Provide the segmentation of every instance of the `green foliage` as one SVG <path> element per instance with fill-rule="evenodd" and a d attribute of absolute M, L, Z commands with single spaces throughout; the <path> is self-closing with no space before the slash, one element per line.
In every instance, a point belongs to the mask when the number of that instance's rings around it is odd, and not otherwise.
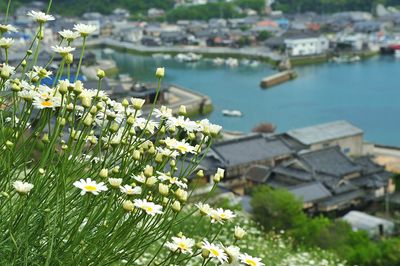
<path fill-rule="evenodd" d="M 259 186 L 254 190 L 251 205 L 255 219 L 268 230 L 288 230 L 302 223 L 306 217 L 302 210 L 302 202 L 295 198 L 295 196 L 286 190 L 282 189 L 272 189 L 267 186 Z"/>
<path fill-rule="evenodd" d="M 265 6 L 265 1 L 263 0 L 238 0 L 234 2 L 236 3 L 235 4 L 240 7 L 246 9 L 244 8 L 249 8 L 257 11 L 258 12 L 262 12 Z"/>
<path fill-rule="evenodd" d="M 232 3 L 224 3 L 210 3 L 203 5 L 194 6 L 190 6 L 184 7 L 184 6 L 173 9 L 167 12 L 167 20 L 173 22 L 179 20 L 208 20 L 212 18 L 230 18 L 239 17 L 240 15 L 235 8 L 235 5 Z"/>
<path fill-rule="evenodd" d="M 173 8 L 174 2 L 173 0 L 153 0 L 149 1 L 143 0 L 98 0 L 88 0 L 84 1 L 80 0 L 64 0 L 60 1 L 53 1 L 54 3 L 52 9 L 54 13 L 58 13 L 63 15 L 72 16 L 77 16 L 81 15 L 86 12 L 99 12 L 104 14 L 108 14 L 116 8 L 125 8 L 132 12 L 133 14 L 146 13 L 149 8 L 158 8 L 166 10 Z M 31 3 L 33 0 L 13 0 L 12 5 L 18 5 L 26 3 Z M 0 1 L 1 10 L 5 10 L 2 7 L 4 1 Z M 47 0 L 39 0 L 46 3 L 49 1 Z"/>
<path fill-rule="evenodd" d="M 291 13 L 300 12 L 312 11 L 322 13 L 330 13 L 342 11 L 355 11 L 353 10 L 371 12 L 375 8 L 377 4 L 392 5 L 396 5 L 400 4 L 400 0 L 279 0 L 274 4 L 274 8 L 282 11 Z"/>
<path fill-rule="evenodd" d="M 266 31 L 262 31 L 258 33 L 257 39 L 260 41 L 264 41 L 272 37 L 274 35 L 270 32 Z"/>

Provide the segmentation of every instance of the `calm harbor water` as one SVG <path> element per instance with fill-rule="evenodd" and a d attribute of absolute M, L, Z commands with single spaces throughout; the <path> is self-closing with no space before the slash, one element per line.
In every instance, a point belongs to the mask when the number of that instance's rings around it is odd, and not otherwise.
<path fill-rule="evenodd" d="M 400 125 L 399 121 L 400 113 L 400 61 L 392 57 L 376 57 L 362 62 L 351 64 L 340 64 L 330 63 L 295 68 L 300 76 L 295 80 L 267 90 L 260 89 L 259 83 L 262 78 L 275 72 L 267 64 L 261 64 L 257 67 L 241 66 L 234 68 L 223 66 L 214 66 L 212 62 L 204 61 L 193 63 L 180 63 L 173 59 L 167 60 L 154 59 L 150 57 L 126 54 L 116 52 L 110 56 L 116 61 L 121 73 L 128 73 L 137 80 L 144 81 L 155 81 L 154 71 L 157 66 L 166 66 L 166 82 L 174 83 L 211 96 L 215 109 L 209 116 L 210 120 L 221 125 L 226 129 L 248 132 L 256 125 L 262 122 L 270 122 L 276 124 L 279 133 L 287 130 L 341 119 L 348 120 L 365 131 L 365 136 L 368 141 L 383 144 L 400 146 Z M 220 113 L 224 109 L 238 109 L 245 115 L 241 118 L 225 117 Z"/>

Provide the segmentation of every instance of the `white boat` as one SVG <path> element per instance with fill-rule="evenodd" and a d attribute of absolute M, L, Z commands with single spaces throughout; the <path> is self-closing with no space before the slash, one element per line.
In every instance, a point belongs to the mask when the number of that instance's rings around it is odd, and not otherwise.
<path fill-rule="evenodd" d="M 243 115 L 241 111 L 237 110 L 230 110 L 224 109 L 223 111 L 222 109 L 222 114 L 225 116 L 237 117 L 241 117 Z"/>
<path fill-rule="evenodd" d="M 155 59 L 171 59 L 172 57 L 170 54 L 156 53 L 151 56 Z"/>
<path fill-rule="evenodd" d="M 395 50 L 395 53 L 394 54 L 396 58 L 400 58 L 400 50 Z"/>
<path fill-rule="evenodd" d="M 246 59 L 242 59 L 240 62 L 240 64 L 244 65 L 248 65 L 252 62 L 250 60 Z"/>
<path fill-rule="evenodd" d="M 229 66 L 230 67 L 237 67 L 239 64 L 238 60 L 234 58 L 228 58 L 225 62 L 225 64 Z"/>
<path fill-rule="evenodd" d="M 361 59 L 360 57 L 356 55 L 357 56 L 345 56 L 335 57 L 331 60 L 333 60 L 333 62 L 340 63 L 351 63 L 360 61 Z"/>
<path fill-rule="evenodd" d="M 257 61 L 252 61 L 250 64 L 251 67 L 258 67 L 259 66 L 259 62 Z"/>
<path fill-rule="evenodd" d="M 104 48 L 106 49 L 103 49 L 104 54 L 109 55 L 114 53 L 115 51 L 113 49 L 109 48 Z"/>
<path fill-rule="evenodd" d="M 214 59 L 213 60 L 213 64 L 217 65 L 221 65 L 225 63 L 224 59 L 218 57 Z"/>
<path fill-rule="evenodd" d="M 175 58 L 179 61 L 184 62 L 195 62 L 201 59 L 202 56 L 194 53 L 190 53 L 184 54 L 180 53 L 178 54 L 177 54 Z"/>

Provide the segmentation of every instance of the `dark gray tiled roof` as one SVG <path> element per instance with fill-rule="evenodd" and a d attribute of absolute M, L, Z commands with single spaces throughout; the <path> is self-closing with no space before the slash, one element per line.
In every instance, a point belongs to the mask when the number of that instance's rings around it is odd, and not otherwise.
<path fill-rule="evenodd" d="M 245 176 L 246 179 L 256 182 L 260 183 L 264 183 L 267 179 L 270 173 L 270 168 L 265 166 L 260 165 L 256 165 L 256 166 L 251 167 L 244 176 Z"/>
<path fill-rule="evenodd" d="M 292 152 L 282 141 L 278 140 L 272 140 L 268 141 L 260 134 L 253 134 L 244 137 L 222 142 L 215 144 L 212 148 L 223 160 L 229 166 L 244 164 L 262 160 L 271 159 L 282 156 L 286 155 L 290 155 Z"/>
<path fill-rule="evenodd" d="M 322 183 L 318 182 L 313 182 L 304 184 L 301 185 L 287 189 L 297 197 L 303 200 L 304 203 L 307 203 L 312 202 L 326 198 L 332 196 L 332 194 L 326 189 Z"/>
<path fill-rule="evenodd" d="M 286 167 L 282 165 L 275 167 L 273 170 L 274 173 L 280 174 L 300 180 L 305 181 L 309 181 L 313 180 L 313 176 L 312 173 L 293 167 Z"/>
<path fill-rule="evenodd" d="M 360 171 L 361 171 L 361 166 L 360 166 L 349 159 L 346 155 L 342 153 L 338 147 L 331 147 L 325 149 L 304 153 L 299 156 L 300 160 L 305 162 L 307 164 L 317 173 L 321 173 L 339 177 Z"/>
<path fill-rule="evenodd" d="M 365 196 L 365 192 L 361 190 L 357 190 L 355 191 L 334 196 L 333 196 L 325 200 L 321 201 L 318 205 L 322 207 L 327 207 L 335 205 L 338 205 L 339 207 L 342 205 L 346 205 L 350 204 L 350 201 L 354 199 L 360 198 L 364 196 Z"/>
<path fill-rule="evenodd" d="M 369 156 L 364 156 L 354 159 L 354 163 L 355 162 L 361 166 L 362 166 L 362 172 L 365 174 L 369 174 L 381 172 L 384 170 L 384 167 L 379 165 L 372 161 L 371 157 Z"/>

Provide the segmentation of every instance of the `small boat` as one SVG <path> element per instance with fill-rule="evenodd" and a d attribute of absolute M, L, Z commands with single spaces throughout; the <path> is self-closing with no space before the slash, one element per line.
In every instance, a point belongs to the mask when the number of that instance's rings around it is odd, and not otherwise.
<path fill-rule="evenodd" d="M 113 54 L 115 51 L 113 49 L 109 48 L 104 48 L 106 49 L 103 49 L 104 54 L 109 55 Z"/>
<path fill-rule="evenodd" d="M 251 61 L 247 59 L 242 59 L 240 62 L 240 64 L 247 66 L 248 65 L 252 62 Z"/>
<path fill-rule="evenodd" d="M 213 64 L 217 65 L 221 65 L 225 63 L 224 59 L 218 57 L 214 59 L 213 60 Z"/>
<path fill-rule="evenodd" d="M 259 66 L 259 62 L 257 61 L 251 61 L 250 64 L 251 67 L 258 67 Z"/>
<path fill-rule="evenodd" d="M 400 58 L 400 50 L 395 50 L 395 53 L 394 54 L 396 58 Z"/>
<path fill-rule="evenodd" d="M 179 61 L 184 62 L 195 62 L 201 59 L 202 56 L 194 53 L 190 53 L 184 54 L 180 53 L 178 54 L 177 54 L 175 58 Z"/>
<path fill-rule="evenodd" d="M 336 63 L 352 63 L 360 61 L 361 59 L 360 57 L 356 55 L 357 56 L 347 56 L 333 57 L 332 61 Z"/>
<path fill-rule="evenodd" d="M 172 57 L 170 54 L 156 53 L 151 56 L 155 59 L 165 59 L 163 60 L 167 59 L 171 59 Z"/>
<path fill-rule="evenodd" d="M 239 64 L 238 60 L 234 58 L 228 58 L 225 62 L 226 65 L 230 67 L 237 67 Z"/>
<path fill-rule="evenodd" d="M 221 111 L 223 112 L 222 113 L 224 116 L 239 117 L 243 116 L 242 112 L 238 110 L 229 110 L 225 109 Z"/>

